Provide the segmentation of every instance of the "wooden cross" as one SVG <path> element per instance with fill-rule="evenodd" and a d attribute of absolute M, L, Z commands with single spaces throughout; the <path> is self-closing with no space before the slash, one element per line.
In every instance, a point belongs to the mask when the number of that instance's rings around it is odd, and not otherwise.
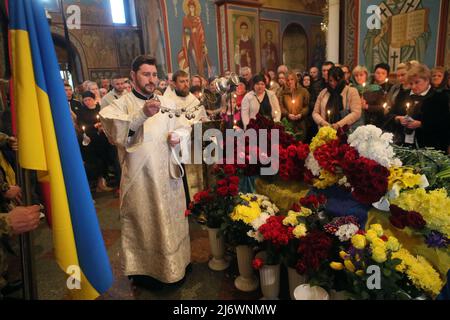
<path fill-rule="evenodd" d="M 389 58 L 393 59 L 393 70 L 396 70 L 396 63 L 398 57 L 399 59 L 399 56 L 398 56 L 396 51 L 394 51 L 394 54 Z"/>
<path fill-rule="evenodd" d="M 387 8 L 386 7 L 382 7 L 381 9 L 380 7 L 380 16 L 386 16 L 384 17 L 388 18 L 388 15 L 386 13 Z"/>

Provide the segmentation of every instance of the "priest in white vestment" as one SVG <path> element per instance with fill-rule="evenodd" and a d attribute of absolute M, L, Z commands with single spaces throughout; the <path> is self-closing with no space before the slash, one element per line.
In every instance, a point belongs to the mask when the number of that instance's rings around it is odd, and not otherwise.
<path fill-rule="evenodd" d="M 128 276 L 150 277 L 164 283 L 176 283 L 184 278 L 186 268 L 190 262 L 190 243 L 188 221 L 184 214 L 186 208 L 184 191 L 179 166 L 174 160 L 173 147 L 190 139 L 190 127 L 175 117 L 170 118 L 167 113 L 158 112 L 160 107 L 176 108 L 176 104 L 168 98 L 159 96 L 155 100 L 153 94 L 158 82 L 156 64 L 154 59 L 139 55 L 133 62 L 131 76 L 135 86 L 132 92 L 114 101 L 100 112 L 102 125 L 110 141 L 118 147 L 122 171 L 120 203 L 122 255 L 124 273 Z"/>
<path fill-rule="evenodd" d="M 115 76 L 112 80 L 111 85 L 112 83 L 113 89 L 106 94 L 102 99 L 100 104 L 102 109 L 103 108 L 109 105 L 115 100 L 119 99 L 122 95 L 124 95 L 128 93 L 125 89 L 125 82 L 124 78 L 117 76 Z"/>
<path fill-rule="evenodd" d="M 189 76 L 186 72 L 179 70 L 173 74 L 172 80 L 173 88 L 167 87 L 163 97 L 175 102 L 178 108 L 183 108 L 187 110 L 195 110 L 197 106 L 200 106 L 194 113 L 194 118 L 189 120 L 185 117 L 180 117 L 180 121 L 184 123 L 187 126 L 191 126 L 196 123 L 207 120 L 208 118 L 205 108 L 200 105 L 200 101 L 190 92 L 189 87 L 190 83 Z M 190 156 L 189 163 L 184 165 L 187 183 L 186 188 L 189 188 L 185 191 L 190 197 L 203 189 L 203 169 L 201 164 L 194 164 L 194 157 Z M 193 153 L 195 145 L 191 144 L 191 154 Z M 195 137 L 194 138 L 200 139 L 203 137 Z M 189 203 L 192 199 L 188 199 Z"/>

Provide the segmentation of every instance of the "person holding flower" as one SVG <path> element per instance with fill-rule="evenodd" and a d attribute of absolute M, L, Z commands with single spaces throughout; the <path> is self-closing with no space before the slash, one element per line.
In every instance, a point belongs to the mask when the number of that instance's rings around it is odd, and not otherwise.
<path fill-rule="evenodd" d="M 316 102 L 313 113 L 313 118 L 319 127 L 330 126 L 336 129 L 346 126 L 346 125 L 355 128 L 361 124 L 361 100 L 357 90 L 347 85 L 345 81 L 344 74 L 341 68 L 334 67 L 329 70 L 329 80 L 327 86 L 319 95 Z"/>

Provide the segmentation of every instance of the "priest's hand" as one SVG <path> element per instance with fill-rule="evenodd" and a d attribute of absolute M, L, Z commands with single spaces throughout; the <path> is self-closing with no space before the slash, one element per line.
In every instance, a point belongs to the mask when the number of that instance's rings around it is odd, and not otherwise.
<path fill-rule="evenodd" d="M 143 109 L 144 114 L 148 117 L 151 117 L 158 113 L 160 109 L 161 104 L 159 101 L 151 99 L 145 102 Z"/>
<path fill-rule="evenodd" d="M 168 141 L 171 147 L 175 147 L 176 145 L 180 143 L 180 138 L 178 134 L 174 132 L 170 132 L 168 137 Z"/>

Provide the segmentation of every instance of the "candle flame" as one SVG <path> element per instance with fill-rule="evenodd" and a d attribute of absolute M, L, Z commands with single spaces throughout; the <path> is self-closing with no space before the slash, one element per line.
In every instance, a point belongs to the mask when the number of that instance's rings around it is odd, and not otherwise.
<path fill-rule="evenodd" d="M 386 110 L 387 106 L 387 103 L 384 103 L 383 105 L 383 109 L 384 107 Z"/>
<path fill-rule="evenodd" d="M 82 130 L 85 131 L 85 126 L 82 126 Z"/>

